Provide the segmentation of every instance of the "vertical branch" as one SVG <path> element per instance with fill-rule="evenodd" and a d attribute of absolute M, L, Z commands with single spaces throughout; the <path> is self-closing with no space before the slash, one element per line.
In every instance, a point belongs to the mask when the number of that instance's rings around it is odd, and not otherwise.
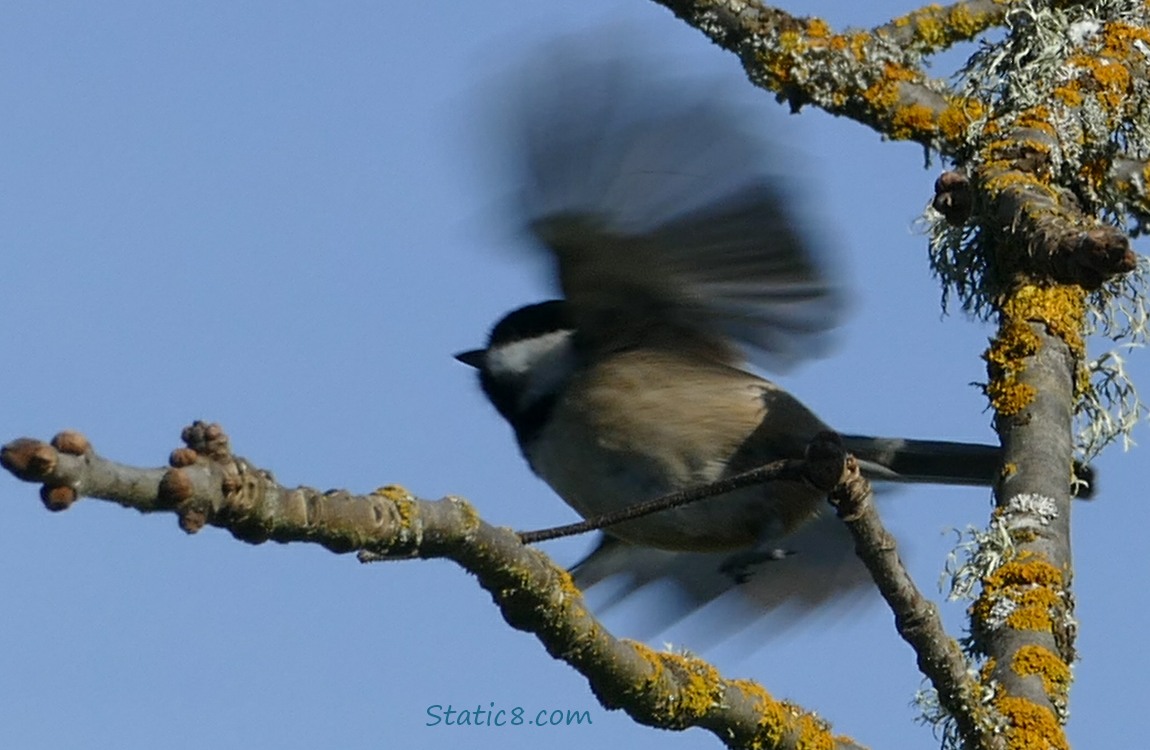
<path fill-rule="evenodd" d="M 988 388 L 1004 448 L 1003 477 L 997 490 L 995 519 L 1008 533 L 1013 547 L 1000 566 L 983 577 L 983 591 L 971 610 L 974 649 L 988 657 L 981 676 L 1006 724 L 1007 739 L 1041 738 L 1051 747 L 1067 747 L 1064 731 L 1071 663 L 1075 658 L 1070 539 L 1070 513 L 1072 490 L 1072 414 L 1083 348 L 1081 334 L 1085 295 L 1079 286 L 1048 286 L 1020 285 L 1002 306 L 998 335 L 987 354 L 991 380 Z"/>

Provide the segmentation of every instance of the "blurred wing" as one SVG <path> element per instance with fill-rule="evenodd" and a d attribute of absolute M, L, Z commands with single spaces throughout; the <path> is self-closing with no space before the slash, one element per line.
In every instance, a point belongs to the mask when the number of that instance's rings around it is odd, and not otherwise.
<path fill-rule="evenodd" d="M 589 599 L 599 613 L 610 609 L 630 597 L 652 590 L 658 592 L 639 614 L 647 620 L 640 636 L 648 639 L 698 611 L 702 629 L 689 645 L 702 650 L 743 632 L 759 629 L 774 634 L 796 621 L 818 612 L 840 614 L 873 588 L 869 574 L 854 553 L 849 533 L 838 519 L 828 514 L 802 527 L 799 531 L 779 542 L 789 556 L 759 564 L 748 581 L 737 583 L 720 568 L 728 555 L 721 553 L 684 553 L 637 547 L 605 536 L 595 550 L 571 570 L 580 589 L 593 589 Z"/>
<path fill-rule="evenodd" d="M 618 345 L 617 337 L 641 337 L 645 345 L 703 346 L 725 360 L 740 358 L 727 344 L 730 339 L 756 350 L 758 360 L 777 369 L 820 351 L 819 335 L 836 325 L 842 309 L 842 297 L 823 272 L 797 215 L 781 193 L 786 186 L 768 170 L 771 158 L 759 132 L 765 126 L 710 81 L 659 81 L 635 61 L 620 57 L 588 59 L 585 45 L 577 51 L 560 47 L 535 71 L 544 76 L 537 86 L 527 86 L 522 112 L 523 212 L 536 238 L 554 254 L 560 288 L 572 306 L 580 333 L 593 339 L 592 344 Z"/>

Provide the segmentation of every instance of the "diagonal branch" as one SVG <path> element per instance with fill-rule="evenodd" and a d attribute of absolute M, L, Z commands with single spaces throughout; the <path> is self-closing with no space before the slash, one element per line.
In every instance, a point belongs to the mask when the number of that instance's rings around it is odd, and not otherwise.
<path fill-rule="evenodd" d="M 981 687 L 968 672 L 967 661 L 958 644 L 945 632 L 937 607 L 923 596 L 914 583 L 899 556 L 894 538 L 884 526 L 873 503 L 873 493 L 869 484 L 859 473 L 857 462 L 852 459 L 847 462 L 847 476 L 830 494 L 830 501 L 854 538 L 857 553 L 871 574 L 881 594 L 893 612 L 898 633 L 914 650 L 920 670 L 930 681 L 938 696 L 939 703 L 953 719 L 966 748 L 985 750 L 1000 750 L 1004 747 L 1003 738 L 993 730 L 1000 720 L 981 700 Z M 824 444 L 811 449 L 833 450 L 832 446 Z"/>
<path fill-rule="evenodd" d="M 655 651 L 639 643 L 615 638 L 590 614 L 568 574 L 539 551 L 522 544 L 512 530 L 486 525 L 466 501 L 451 497 L 438 501 L 419 501 L 400 487 L 388 487 L 368 496 L 279 486 L 271 474 L 232 454 L 220 427 L 197 422 L 183 431 L 186 446 L 171 453 L 169 469 L 140 469 L 113 463 L 95 454 L 82 434 L 61 432 L 50 444 L 19 438 L 0 449 L 0 465 L 22 480 L 41 484 L 41 496 L 48 508 L 60 511 L 82 496 L 101 498 L 144 512 L 172 512 L 191 534 L 208 524 L 226 529 L 243 542 L 312 542 L 335 552 L 360 551 L 388 559 L 447 557 L 476 575 L 512 626 L 535 634 L 553 657 L 564 660 L 585 676 L 600 702 L 609 709 L 623 708 L 637 722 L 666 729 L 706 728 L 731 748 L 861 748 L 850 738 L 833 735 L 825 720 L 788 702 L 776 700 L 753 681 L 723 678 L 709 663 L 689 655 Z"/>
<path fill-rule="evenodd" d="M 985 105 L 976 100 L 955 96 L 947 83 L 926 76 L 915 48 L 904 46 L 886 30 L 833 32 L 825 21 L 815 18 L 800 18 L 753 0 L 656 0 L 686 22 L 704 33 L 715 43 L 738 56 L 752 82 L 788 101 L 794 110 L 810 103 L 834 115 L 849 117 L 892 139 L 915 141 L 949 154 L 960 141 L 969 123 L 985 116 Z M 994 16 L 983 15 L 980 23 L 992 23 Z"/>
<path fill-rule="evenodd" d="M 926 54 L 948 49 L 958 42 L 972 40 L 988 29 L 1001 25 L 1012 5 L 1019 5 L 1018 0 L 960 0 L 950 5 L 945 6 L 931 4 L 914 10 L 874 29 L 874 34 L 883 35 L 904 49 Z"/>

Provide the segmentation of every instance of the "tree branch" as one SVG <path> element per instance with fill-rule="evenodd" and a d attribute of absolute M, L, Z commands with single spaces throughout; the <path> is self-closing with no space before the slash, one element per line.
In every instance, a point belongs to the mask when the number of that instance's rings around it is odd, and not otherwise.
<path fill-rule="evenodd" d="M 187 447 L 172 452 L 168 469 L 140 469 L 117 464 L 97 455 L 83 436 L 73 432 L 57 434 L 50 445 L 24 437 L 0 448 L 0 465 L 22 480 L 42 484 L 41 496 L 48 508 L 61 511 L 82 496 L 100 498 L 145 512 L 174 512 L 184 530 L 192 534 L 208 524 L 226 529 L 243 542 L 312 542 L 335 552 L 360 551 L 388 559 L 447 557 L 476 575 L 512 626 L 535 634 L 553 657 L 564 660 L 585 676 L 599 701 L 609 709 L 623 708 L 637 722 L 666 729 L 706 728 L 731 748 L 861 748 L 850 738 L 833 735 L 825 720 L 788 702 L 776 700 L 754 681 L 723 678 L 708 662 L 687 655 L 655 651 L 640 643 L 615 638 L 591 615 L 567 573 L 539 551 L 523 545 L 512 530 L 487 525 L 467 502 L 453 496 L 439 501 L 420 501 L 398 486 L 387 487 L 367 496 L 279 486 L 272 474 L 231 453 L 226 436 L 218 426 L 197 422 L 182 432 Z"/>
<path fill-rule="evenodd" d="M 1002 737 L 993 730 L 1001 721 L 981 700 L 981 686 L 968 674 L 967 661 L 958 644 L 946 634 L 937 607 L 923 596 L 914 583 L 899 556 L 894 538 L 884 526 L 874 506 L 872 488 L 860 474 L 857 462 L 852 459 L 848 461 L 846 478 L 835 487 L 830 496 L 830 501 L 854 538 L 856 552 L 871 574 L 881 594 L 894 614 L 896 627 L 900 635 L 914 650 L 920 670 L 930 681 L 937 693 L 940 704 L 954 720 L 965 747 L 972 749 L 999 750 L 1005 747 Z"/>
<path fill-rule="evenodd" d="M 985 30 L 1000 25 L 1012 5 L 1018 5 L 1017 0 L 962 0 L 947 6 L 931 4 L 915 10 L 874 29 L 874 33 L 885 36 L 904 49 L 912 49 L 920 54 L 928 54 L 950 48 L 957 42 L 972 40 Z"/>
<path fill-rule="evenodd" d="M 751 82 L 787 100 L 795 110 L 810 103 L 836 115 L 849 117 L 892 139 L 913 140 L 958 159 L 973 159 L 971 175 L 978 201 L 969 200 L 963 212 L 951 212 L 936 199 L 936 205 L 955 224 L 967 221 L 973 203 L 976 217 L 989 233 L 1005 235 L 1011 243 L 997 243 L 991 235 L 973 254 L 985 257 L 957 259 L 950 266 L 987 271 L 987 284 L 978 290 L 987 298 L 1002 294 L 1023 266 L 1029 275 L 1096 289 L 1116 275 L 1134 270 L 1135 256 L 1124 233 L 1087 215 L 1073 189 L 1056 185 L 1069 174 L 1090 176 L 1091 171 L 1071 172 L 1052 156 L 1062 152 L 1060 123 L 1079 121 L 1084 107 L 1106 106 L 1114 123 L 1130 115 L 1131 102 L 1117 86 L 1131 77 L 1106 77 L 1097 67 L 1075 57 L 1075 76 L 1048 103 L 1022 110 L 1008 108 L 984 130 L 993 136 L 976 142 L 971 136 L 970 125 L 991 118 L 990 92 L 980 97 L 959 97 L 949 85 L 927 77 L 921 64 L 922 54 L 974 35 L 1002 21 L 1011 5 L 979 0 L 922 9 L 870 30 L 834 33 L 822 19 L 797 17 L 753 0 L 657 0 L 682 19 L 740 58 Z M 1119 24 L 1110 25 L 1100 41 L 1106 71 L 1136 69 L 1141 59 L 1134 49 L 1141 38 Z M 1115 183 L 1144 191 L 1144 169 L 1136 174 L 1128 169 L 1115 177 Z M 1024 253 L 1004 252 L 989 258 L 986 247 L 1023 247 Z M 1096 194 L 1103 186 L 1081 183 L 1080 194 Z M 1145 195 L 1129 204 L 1136 211 L 1145 205 Z M 955 282 L 965 297 L 963 283 Z"/>
<path fill-rule="evenodd" d="M 915 141 L 949 154 L 964 134 L 969 123 L 985 116 L 983 103 L 956 96 L 944 82 L 927 77 L 921 64 L 920 48 L 900 44 L 901 35 L 889 33 L 898 20 L 872 31 L 853 30 L 835 34 L 823 19 L 800 18 L 753 0 L 655 0 L 723 48 L 738 55 L 751 81 L 788 101 L 794 111 L 809 103 L 833 114 L 855 120 L 892 139 Z M 967 33 L 993 21 L 996 16 L 982 12 Z M 960 4 L 951 7 L 983 8 L 981 3 Z M 959 39 L 963 34 L 945 34 Z"/>
<path fill-rule="evenodd" d="M 992 231 L 1001 233 L 1008 241 L 995 244 L 999 251 L 991 256 L 991 279 L 1003 286 L 1022 272 L 1032 279 L 1044 278 L 1063 284 L 1074 284 L 1093 290 L 1117 275 L 1131 272 L 1136 266 L 1136 257 L 1128 239 L 1120 229 L 1086 215 L 1072 192 L 1055 184 L 1046 155 L 1056 146 L 1056 135 L 1039 129 L 1018 128 L 1006 138 L 991 144 L 979 175 L 990 204 L 987 212 Z"/>
<path fill-rule="evenodd" d="M 991 379 L 988 387 L 1004 449 L 1004 477 L 996 492 L 996 521 L 1006 530 L 1011 544 L 995 569 L 983 572 L 983 590 L 971 609 L 973 650 L 987 657 L 982 681 L 993 694 L 994 705 L 1008 720 L 1007 738 L 1020 744 L 1026 737 L 1039 736 L 1051 747 L 1067 747 L 1062 725 L 1066 718 L 1071 664 L 1075 659 L 1069 523 L 1072 476 L 1071 420 L 1076 376 L 1084 347 L 1081 337 L 1084 295 L 1079 287 L 1020 286 L 1003 306 L 999 332 L 987 356 Z"/>

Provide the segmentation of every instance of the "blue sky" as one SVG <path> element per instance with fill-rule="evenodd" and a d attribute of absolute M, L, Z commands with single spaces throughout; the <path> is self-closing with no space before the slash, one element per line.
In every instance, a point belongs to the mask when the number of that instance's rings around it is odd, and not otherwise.
<path fill-rule="evenodd" d="M 160 466 L 190 420 L 222 422 L 237 452 L 274 471 L 282 483 L 361 490 L 398 482 L 426 499 L 455 493 L 471 500 L 488 521 L 523 529 L 566 522 L 574 516 L 521 462 L 511 436 L 452 353 L 477 345 L 499 314 L 550 294 L 538 274 L 504 246 L 516 228 L 502 225 L 490 134 L 477 124 L 477 100 L 499 71 L 554 35 L 621 19 L 643 25 L 676 64 L 739 80 L 738 63 L 658 6 L 647 2 L 519 3 L 495 0 L 469 3 L 16 3 L 6 7 L 0 33 L 0 233 L 0 318 L 4 323 L 0 440 L 81 429 L 103 455 L 131 464 Z M 187 538 L 171 516 L 147 517 L 89 500 L 60 515 L 44 512 L 34 490 L 4 474 L 0 482 L 5 517 L 0 532 L 0 746 L 14 748 L 455 747 L 583 748 L 596 741 L 665 748 L 717 747 L 709 733 L 659 733 L 599 707 L 580 676 L 548 656 L 533 637 L 510 629 L 471 576 L 444 560 L 363 565 L 312 546 L 242 545 L 215 528 Z M 813 111 L 779 121 L 816 199 L 812 206 L 852 286 L 853 309 L 834 355 L 780 379 L 834 426 L 849 432 L 986 441 L 993 439 L 978 382 L 988 328 L 958 314 L 943 318 L 916 222 L 937 174 L 914 145 L 885 143 L 860 126 Z M 1142 647 L 1144 538 L 1150 514 L 1136 471 L 1146 457 L 1114 449 L 1100 459 L 1101 498 L 1074 510 L 1076 589 L 1081 631 L 1069 737 L 1099 747 L 1124 745 L 1150 694 L 1150 654 Z M 918 671 L 880 602 L 810 616 L 767 640 L 724 643 L 703 653 L 732 677 L 750 677 L 831 719 L 838 729 L 876 747 L 930 747 L 929 729 L 912 724 Z M 918 488 L 891 493 L 883 509 L 921 586 L 932 594 L 956 528 L 985 523 L 990 500 L 983 490 Z M 427 707 L 496 706 L 590 711 L 590 728 L 428 728 Z M 836 25 L 872 25 L 913 7 L 911 3 L 822 1 L 800 8 Z M 641 600 L 609 611 L 605 622 L 621 636 L 643 619 Z M 576 560 L 588 542 L 573 540 L 543 547 L 565 564 Z M 1145 356 L 1134 353 L 1130 370 L 1139 383 L 1150 376 Z M 962 628 L 962 604 L 943 608 L 954 633 Z M 655 639 L 690 646 L 674 629 Z"/>

